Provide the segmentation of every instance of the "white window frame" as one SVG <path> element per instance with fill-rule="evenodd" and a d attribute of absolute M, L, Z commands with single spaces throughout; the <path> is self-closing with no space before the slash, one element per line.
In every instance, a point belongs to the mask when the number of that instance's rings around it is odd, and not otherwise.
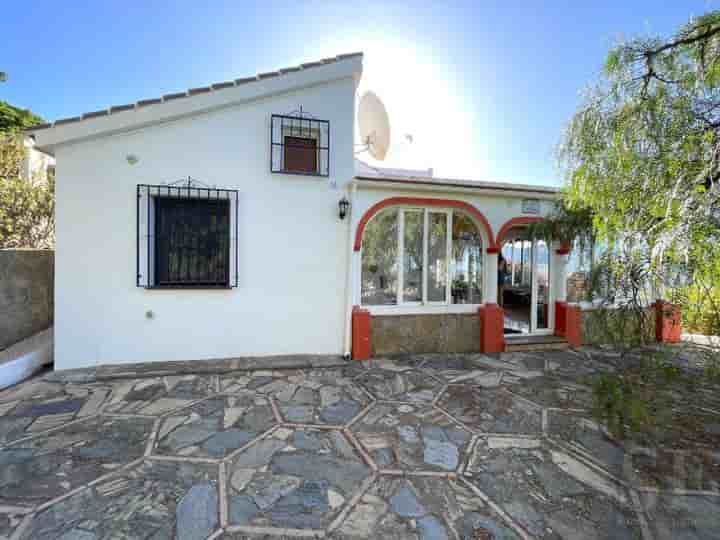
<path fill-rule="evenodd" d="M 398 212 L 398 245 L 397 264 L 398 272 L 397 281 L 396 304 L 390 305 L 380 305 L 362 304 L 363 309 L 368 309 L 371 313 L 381 315 L 400 315 L 438 313 L 475 313 L 482 303 L 468 304 L 453 304 L 452 302 L 450 262 L 452 254 L 452 229 L 455 210 L 451 208 L 418 206 L 412 205 L 399 205 L 391 208 Z M 404 250 L 405 214 L 409 211 L 419 211 L 423 213 L 423 262 L 422 285 L 422 301 L 403 301 L 404 277 Z M 445 299 L 441 301 L 428 301 L 427 294 L 429 231 L 429 217 L 431 213 L 446 215 Z M 477 223 L 473 220 L 477 228 L 482 242 L 483 261 L 483 281 L 485 278 L 485 273 L 487 240 Z M 360 299 L 362 299 L 362 281 L 358 280 L 357 285 Z M 363 251 L 361 246 L 360 254 L 360 266 L 362 266 Z"/>

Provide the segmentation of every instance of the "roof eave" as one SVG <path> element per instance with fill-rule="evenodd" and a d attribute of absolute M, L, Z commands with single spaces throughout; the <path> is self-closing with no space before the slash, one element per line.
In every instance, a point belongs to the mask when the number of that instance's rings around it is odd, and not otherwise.
<path fill-rule="evenodd" d="M 58 121 L 26 130 L 26 134 L 35 138 L 37 148 L 53 156 L 57 146 L 139 129 L 233 106 L 274 95 L 320 85 L 352 77 L 356 79 L 362 72 L 362 54 L 358 53 L 315 62 L 235 81 L 231 84 L 220 83 L 207 87 L 192 89 L 184 93 L 168 94 L 161 98 L 140 101 L 134 104 L 113 107 L 109 109 L 85 114 L 81 116 Z"/>
<path fill-rule="evenodd" d="M 556 199 L 561 194 L 561 189 L 556 187 L 469 180 L 446 179 L 440 178 L 425 179 L 421 178 L 393 177 L 386 176 L 379 177 L 356 175 L 355 179 L 360 185 L 364 185 L 387 189 L 401 189 L 431 191 L 445 191 L 450 190 L 459 191 L 482 192 L 489 195 L 514 196 L 518 197 L 529 196 L 547 199 Z"/>

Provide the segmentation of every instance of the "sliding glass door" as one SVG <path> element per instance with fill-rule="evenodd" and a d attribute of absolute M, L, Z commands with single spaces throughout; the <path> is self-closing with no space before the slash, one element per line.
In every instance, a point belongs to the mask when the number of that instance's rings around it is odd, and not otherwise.
<path fill-rule="evenodd" d="M 533 243 L 532 255 L 533 263 L 532 267 L 533 277 L 533 285 L 531 320 L 531 331 L 536 332 L 545 331 L 550 329 L 550 261 L 550 250 L 546 240 L 535 240 Z"/>
<path fill-rule="evenodd" d="M 505 312 L 505 334 L 546 333 L 552 331 L 551 274 L 551 251 L 547 241 L 540 239 L 528 239 L 526 228 L 512 230 L 510 238 L 503 247 L 502 254 L 506 263 L 507 278 L 505 284 L 500 285 L 499 301 Z"/>
<path fill-rule="evenodd" d="M 450 241 L 449 236 L 451 216 L 449 212 L 424 209 L 400 209 L 401 245 L 400 251 L 402 260 L 401 267 L 402 298 L 399 303 L 408 304 L 449 303 L 448 268 Z"/>

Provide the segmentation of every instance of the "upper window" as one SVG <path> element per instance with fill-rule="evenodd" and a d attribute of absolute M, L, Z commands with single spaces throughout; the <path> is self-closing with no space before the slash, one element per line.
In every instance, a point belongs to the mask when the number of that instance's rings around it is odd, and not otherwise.
<path fill-rule="evenodd" d="M 389 208 L 378 213 L 368 224 L 363 233 L 361 276 L 361 303 L 367 305 L 481 304 L 482 290 L 482 239 L 474 222 L 464 213 L 452 210 L 417 208 Z"/>
<path fill-rule="evenodd" d="M 209 188 L 140 185 L 137 191 L 137 285 L 148 288 L 225 288 L 237 286 L 237 241 L 236 237 L 237 209 L 237 191 Z"/>
<path fill-rule="evenodd" d="M 271 124 L 271 172 L 280 173 L 325 176 L 329 176 L 329 122 L 308 117 L 306 113 L 299 112 L 296 116 L 272 115 Z"/>

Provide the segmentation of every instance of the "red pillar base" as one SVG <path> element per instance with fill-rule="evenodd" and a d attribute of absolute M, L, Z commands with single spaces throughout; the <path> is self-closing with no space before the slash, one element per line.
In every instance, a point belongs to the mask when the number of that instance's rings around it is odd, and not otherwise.
<path fill-rule="evenodd" d="M 656 341 L 666 343 L 678 343 L 681 339 L 681 309 L 678 305 L 659 300 L 654 305 L 656 316 Z"/>
<path fill-rule="evenodd" d="M 564 337 L 566 332 L 567 308 L 567 302 L 561 301 L 556 301 L 555 306 L 555 327 L 554 334 L 558 336 Z"/>
<path fill-rule="evenodd" d="M 505 350 L 504 329 L 504 310 L 495 303 L 482 305 L 478 310 L 480 322 L 480 348 L 481 352 L 502 352 Z"/>
<path fill-rule="evenodd" d="M 369 360 L 371 356 L 371 315 L 369 311 L 358 306 L 354 306 L 352 312 L 352 359 L 360 361 L 365 360 Z"/>
<path fill-rule="evenodd" d="M 580 307 L 576 305 L 565 304 L 564 310 L 565 312 L 565 331 L 564 336 L 568 343 L 572 347 L 581 347 L 583 343 L 582 320 L 582 313 Z"/>

